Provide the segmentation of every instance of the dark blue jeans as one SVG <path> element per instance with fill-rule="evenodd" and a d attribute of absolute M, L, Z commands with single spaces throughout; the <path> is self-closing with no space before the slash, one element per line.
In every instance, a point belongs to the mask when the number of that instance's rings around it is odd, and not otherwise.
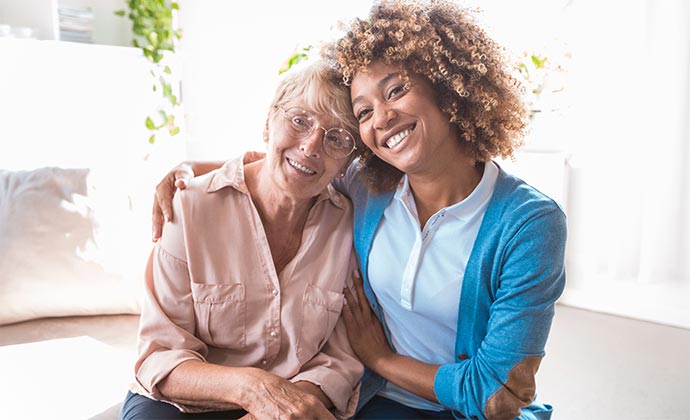
<path fill-rule="evenodd" d="M 117 420 L 151 420 L 155 419 L 160 420 L 179 420 L 202 419 L 235 420 L 240 418 L 246 414 L 245 410 L 224 411 L 218 412 L 196 413 L 189 414 L 180 412 L 176 407 L 167 403 L 153 400 L 144 396 L 128 392 Z"/>
<path fill-rule="evenodd" d="M 355 419 L 368 420 L 425 420 L 446 419 L 453 420 L 452 412 L 448 411 L 434 411 L 418 409 L 409 407 L 389 399 L 380 396 L 376 396 L 362 407 L 360 411 L 355 415 Z"/>

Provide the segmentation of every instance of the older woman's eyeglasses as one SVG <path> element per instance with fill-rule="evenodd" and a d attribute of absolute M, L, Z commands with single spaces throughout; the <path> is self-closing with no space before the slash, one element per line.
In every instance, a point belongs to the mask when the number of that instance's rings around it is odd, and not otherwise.
<path fill-rule="evenodd" d="M 320 126 L 312 113 L 304 109 L 296 107 L 286 109 L 280 108 L 286 120 L 288 129 L 291 135 L 300 138 L 305 138 L 311 135 L 316 128 L 323 130 L 324 134 L 322 141 L 325 152 L 331 157 L 335 159 L 340 159 L 349 156 L 356 148 L 355 138 L 352 134 L 343 128 L 338 127 L 334 128 L 326 129 Z"/>

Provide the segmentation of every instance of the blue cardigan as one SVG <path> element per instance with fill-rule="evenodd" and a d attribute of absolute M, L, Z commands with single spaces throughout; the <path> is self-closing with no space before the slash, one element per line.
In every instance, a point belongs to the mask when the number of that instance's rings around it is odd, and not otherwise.
<path fill-rule="evenodd" d="M 519 179 L 500 169 L 495 189 L 487 208 L 467 265 L 462 287 L 455 344 L 456 361 L 440 366 L 434 381 L 434 391 L 440 403 L 452 411 L 457 419 L 550 419 L 552 406 L 534 403 L 535 389 L 534 377 L 542 357 L 553 317 L 555 303 L 562 293 L 565 283 L 565 267 L 566 220 L 564 213 L 554 201 Z M 354 243 L 364 282 L 364 289 L 373 310 L 382 322 L 390 343 L 390 335 L 367 275 L 372 241 L 385 209 L 395 192 L 374 195 L 356 176 L 357 165 L 353 163 L 344 179 L 337 182 L 337 187 L 352 198 L 354 206 Z M 368 369 L 363 379 L 360 397 L 360 407 L 373 397 L 386 382 Z M 385 261 L 371 261 L 380 264 Z"/>

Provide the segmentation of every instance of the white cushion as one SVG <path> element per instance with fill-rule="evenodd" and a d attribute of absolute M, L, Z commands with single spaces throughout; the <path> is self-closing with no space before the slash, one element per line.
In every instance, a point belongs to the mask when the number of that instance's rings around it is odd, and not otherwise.
<path fill-rule="evenodd" d="M 142 244 L 141 236 L 132 229 L 142 229 L 132 210 L 132 198 L 113 181 L 99 179 L 90 169 L 68 169 L 47 167 L 28 171 L 12 171 L 0 170 L 0 324 L 12 323 L 35 318 L 60 316 L 125 313 L 138 313 L 140 290 L 149 242 Z"/>

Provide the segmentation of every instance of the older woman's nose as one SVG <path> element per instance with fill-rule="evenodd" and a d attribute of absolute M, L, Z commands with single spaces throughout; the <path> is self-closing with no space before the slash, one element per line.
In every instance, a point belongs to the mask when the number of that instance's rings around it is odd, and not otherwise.
<path fill-rule="evenodd" d="M 300 145 L 300 149 L 305 156 L 310 157 L 321 157 L 321 152 L 323 137 L 325 134 L 325 130 L 320 127 L 316 127 L 309 135 L 303 138 Z"/>

